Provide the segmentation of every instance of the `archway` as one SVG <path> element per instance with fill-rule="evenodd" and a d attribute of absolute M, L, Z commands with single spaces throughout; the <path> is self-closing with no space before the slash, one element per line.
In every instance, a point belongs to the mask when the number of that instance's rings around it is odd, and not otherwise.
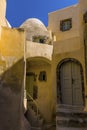
<path fill-rule="evenodd" d="M 60 63 L 57 67 L 57 89 L 58 103 L 61 104 L 71 105 L 78 106 L 83 106 L 84 104 L 84 89 L 83 76 L 83 72 L 81 64 L 76 60 L 74 59 L 66 59 L 61 62 Z"/>

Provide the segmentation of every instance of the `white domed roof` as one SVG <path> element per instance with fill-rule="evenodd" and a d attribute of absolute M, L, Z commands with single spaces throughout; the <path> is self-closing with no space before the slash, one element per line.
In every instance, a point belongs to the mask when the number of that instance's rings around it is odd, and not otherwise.
<path fill-rule="evenodd" d="M 29 18 L 31 19 L 28 19 L 20 26 L 25 29 L 26 33 L 26 40 L 32 41 L 32 37 L 35 36 L 45 36 L 50 37 L 49 32 L 43 23 L 38 19 L 34 18 Z"/>
<path fill-rule="evenodd" d="M 38 19 L 34 18 L 29 18 L 31 19 L 27 19 L 22 25 L 24 27 L 33 27 L 38 26 L 38 28 L 40 28 L 44 30 L 44 31 L 48 31 L 47 30 L 44 24 Z"/>
<path fill-rule="evenodd" d="M 6 18 L 7 27 L 11 28 L 11 26 L 7 19 Z"/>

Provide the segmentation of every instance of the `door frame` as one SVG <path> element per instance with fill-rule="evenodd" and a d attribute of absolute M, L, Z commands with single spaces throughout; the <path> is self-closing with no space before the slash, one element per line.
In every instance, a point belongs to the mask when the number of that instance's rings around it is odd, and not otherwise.
<path fill-rule="evenodd" d="M 83 69 L 81 63 L 77 60 L 73 58 L 66 58 L 68 59 L 63 59 L 62 62 L 61 60 L 57 66 L 56 71 L 56 75 L 57 89 L 57 104 L 62 104 L 62 98 L 61 89 L 61 85 L 60 80 L 61 82 L 60 77 L 60 70 L 62 69 L 60 69 L 63 64 L 67 62 L 73 62 L 79 65 L 80 67 L 81 72 L 81 76 L 82 82 L 81 81 L 82 85 L 82 92 L 83 102 L 83 106 L 85 106 L 85 95 L 84 86 L 84 82 Z"/>

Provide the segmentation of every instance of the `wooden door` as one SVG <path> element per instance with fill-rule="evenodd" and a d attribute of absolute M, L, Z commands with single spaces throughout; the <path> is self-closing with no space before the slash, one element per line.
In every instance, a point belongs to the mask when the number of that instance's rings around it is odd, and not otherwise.
<path fill-rule="evenodd" d="M 82 90 L 82 82 L 81 69 L 79 65 L 73 62 L 72 63 L 72 69 L 71 67 L 72 75 L 72 85 L 73 91 L 72 92 L 73 96 L 72 94 L 73 98 L 72 103 L 74 105 L 78 105 L 82 106 L 83 104 Z"/>
<path fill-rule="evenodd" d="M 32 98 L 33 96 L 33 92 L 34 80 L 34 75 L 33 74 L 31 75 L 27 75 L 26 78 L 26 89 L 27 93 L 29 93 Z"/>
<path fill-rule="evenodd" d="M 74 62 L 70 61 L 68 61 L 61 65 L 60 70 L 60 81 L 61 91 L 61 95 L 62 103 L 64 104 L 73 105 L 77 105 L 82 106 L 83 104 L 82 89 L 82 81 L 81 70 L 80 65 Z"/>

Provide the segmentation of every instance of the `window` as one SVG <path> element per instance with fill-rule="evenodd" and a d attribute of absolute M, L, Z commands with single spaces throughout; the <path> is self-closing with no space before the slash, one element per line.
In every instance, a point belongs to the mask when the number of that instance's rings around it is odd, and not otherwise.
<path fill-rule="evenodd" d="M 46 72 L 45 71 L 41 71 L 39 75 L 39 80 L 42 81 L 46 81 L 47 79 Z"/>
<path fill-rule="evenodd" d="M 62 31 L 66 31 L 71 29 L 72 27 L 72 19 L 70 19 L 72 18 L 60 21 L 60 30 Z"/>
<path fill-rule="evenodd" d="M 33 36 L 32 42 L 33 41 L 34 42 L 41 43 L 45 43 L 45 38 L 46 40 L 45 36 Z"/>

